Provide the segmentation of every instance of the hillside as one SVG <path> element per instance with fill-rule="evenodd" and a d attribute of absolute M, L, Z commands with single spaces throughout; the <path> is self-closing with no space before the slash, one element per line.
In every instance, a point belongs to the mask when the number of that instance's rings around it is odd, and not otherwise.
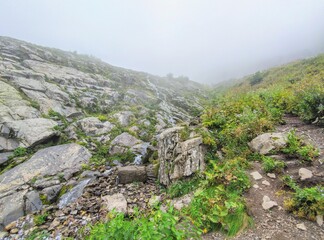
<path fill-rule="evenodd" d="M 185 78 L 162 77 L 112 66 L 96 58 L 44 47 L 1 36 L 0 41 L 0 239 L 226 239 L 230 236 L 239 239 L 320 239 L 324 237 L 323 223 L 324 205 L 323 189 L 324 131 L 324 55 L 302 60 L 254 74 L 216 88 L 208 88 Z"/>

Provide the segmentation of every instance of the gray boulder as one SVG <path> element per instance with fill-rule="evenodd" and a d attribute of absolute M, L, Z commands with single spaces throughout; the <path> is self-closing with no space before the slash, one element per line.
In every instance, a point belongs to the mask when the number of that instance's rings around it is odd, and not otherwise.
<path fill-rule="evenodd" d="M 118 167 L 118 182 L 122 184 L 126 184 L 134 182 L 145 182 L 147 179 L 147 175 L 145 166 L 127 166 L 123 167 Z"/>
<path fill-rule="evenodd" d="M 25 204 L 25 209 L 26 213 L 30 213 L 35 212 L 41 210 L 43 206 L 41 200 L 40 201 L 40 196 L 38 192 L 36 191 L 30 191 L 32 192 L 28 192 L 25 196 L 26 199 Z"/>
<path fill-rule="evenodd" d="M 0 153 L 0 165 L 1 165 L 8 161 L 9 160 L 9 156 L 13 155 L 12 154 L 12 152 L 8 152 L 4 153 Z"/>
<path fill-rule="evenodd" d="M 136 138 L 128 133 L 125 132 L 121 134 L 114 139 L 113 139 L 111 143 L 111 147 L 109 151 L 110 154 L 124 153 L 132 147 L 138 144 L 142 144 L 144 142 Z"/>
<path fill-rule="evenodd" d="M 196 172 L 203 171 L 205 168 L 204 156 L 205 154 L 205 147 L 202 142 L 202 138 L 200 137 L 193 138 L 185 141 L 181 141 L 180 137 L 180 133 L 183 127 L 175 127 L 166 130 L 160 134 L 158 146 L 158 154 L 160 163 L 159 172 L 159 179 L 161 184 L 167 185 L 183 177 L 187 177 L 191 175 Z"/>
<path fill-rule="evenodd" d="M 94 117 L 89 117 L 80 120 L 77 122 L 77 126 L 88 136 L 93 136 L 105 134 L 109 133 L 114 127 L 116 125 L 114 125 L 108 121 L 104 122 L 101 122 L 98 118 Z"/>
<path fill-rule="evenodd" d="M 30 159 L 21 164 L 6 172 L 0 176 L 0 193 L 6 191 L 18 188 L 20 186 L 30 181 L 34 178 L 40 178 L 43 176 L 53 176 L 62 173 L 66 176 L 71 176 L 77 172 L 81 169 L 81 164 L 86 162 L 90 159 L 91 155 L 87 149 L 77 144 L 71 143 L 73 144 L 68 144 L 55 146 L 40 150 L 33 155 Z"/>
<path fill-rule="evenodd" d="M 56 135 L 56 131 L 53 128 L 58 124 L 54 121 L 49 119 L 41 118 L 36 118 L 32 119 L 27 119 L 8 122 L 3 123 L 0 129 L 0 149 L 7 151 L 13 150 L 19 146 L 22 147 L 30 147 L 38 144 L 47 140 Z"/>
<path fill-rule="evenodd" d="M 59 200 L 59 205 L 58 203 L 59 208 L 63 208 L 69 204 L 75 202 L 82 194 L 84 189 L 91 180 L 92 179 L 87 179 L 85 180 L 84 180 L 79 183 L 68 192 L 61 196 L 61 197 Z"/>
<path fill-rule="evenodd" d="M 17 192 L 13 194 L 0 199 L 0 231 L 4 229 L 5 226 L 13 221 L 17 220 L 20 217 L 24 215 L 24 197 L 27 192 L 28 191 L 20 191 L 22 192 Z"/>
<path fill-rule="evenodd" d="M 134 114 L 130 111 L 123 111 L 118 113 L 117 113 L 113 115 L 122 126 L 128 126 L 133 118 L 134 118 Z"/>
<path fill-rule="evenodd" d="M 282 148 L 286 146 L 287 142 L 287 135 L 283 133 L 266 133 L 260 135 L 255 138 L 249 143 L 249 147 L 255 152 L 257 152 L 264 155 L 269 154 L 271 150 L 274 150 Z"/>

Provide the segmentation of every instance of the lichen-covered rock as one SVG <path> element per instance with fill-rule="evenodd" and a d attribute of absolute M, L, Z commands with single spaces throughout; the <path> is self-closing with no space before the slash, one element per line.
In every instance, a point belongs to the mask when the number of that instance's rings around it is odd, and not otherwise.
<path fill-rule="evenodd" d="M 287 143 L 287 135 L 283 133 L 265 133 L 260 135 L 255 138 L 249 143 L 249 147 L 255 152 L 257 152 L 264 155 L 268 154 L 273 150 L 279 149 L 284 147 Z"/>
<path fill-rule="evenodd" d="M 32 119 L 27 119 L 8 122 L 3 123 L 0 127 L 0 149 L 7 151 L 11 151 L 18 147 L 30 147 L 45 141 L 56 135 L 56 131 L 53 128 L 58 125 L 55 121 L 49 119 L 41 118 L 36 118 Z"/>
<path fill-rule="evenodd" d="M 114 125 L 108 121 L 104 122 L 101 122 L 98 118 L 94 117 L 90 117 L 79 120 L 77 123 L 77 126 L 88 136 L 93 136 L 105 134 L 109 133 L 114 127 Z"/>
<path fill-rule="evenodd" d="M 159 179 L 161 184 L 167 185 L 183 177 L 191 176 L 195 172 L 203 171 L 205 168 L 204 156 L 205 152 L 205 148 L 202 141 L 202 137 L 198 137 L 184 141 L 181 141 L 180 132 L 185 128 L 181 127 L 175 127 L 166 130 L 160 134 L 158 146 L 158 152 L 160 164 L 159 171 Z"/>

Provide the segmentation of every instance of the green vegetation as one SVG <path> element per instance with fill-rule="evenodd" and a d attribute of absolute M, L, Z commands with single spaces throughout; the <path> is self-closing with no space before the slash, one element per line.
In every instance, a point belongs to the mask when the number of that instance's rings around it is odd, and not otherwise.
<path fill-rule="evenodd" d="M 297 157 L 302 160 L 305 161 L 312 161 L 316 158 L 315 157 L 319 156 L 319 150 L 315 148 L 311 145 L 307 145 L 303 143 L 301 139 L 297 136 L 294 130 L 293 130 L 288 133 L 287 139 L 288 137 L 287 146 L 281 150 L 284 153 L 289 155 L 293 157 Z"/>
<path fill-rule="evenodd" d="M 167 193 L 170 198 L 175 198 L 180 197 L 193 191 L 198 188 L 199 184 L 199 179 L 196 175 L 196 177 L 184 180 L 179 180 L 167 188 Z"/>
<path fill-rule="evenodd" d="M 324 196 L 323 198 L 324 186 L 318 186 L 307 188 L 300 188 L 289 176 L 285 176 L 282 181 L 294 191 L 291 195 L 292 196 L 285 199 L 284 205 L 285 209 L 299 217 L 304 218 L 315 221 L 317 215 L 324 215 Z"/>
<path fill-rule="evenodd" d="M 34 217 L 34 224 L 37 226 L 41 225 L 46 222 L 47 218 L 49 214 L 46 212 L 42 213 L 44 214 L 36 215 Z"/>
<path fill-rule="evenodd" d="M 44 240 L 49 238 L 50 237 L 50 233 L 45 230 L 36 229 L 32 231 L 26 238 L 26 240 Z"/>
<path fill-rule="evenodd" d="M 130 240 L 135 239 L 150 239 L 154 240 L 161 239 L 186 239 L 192 237 L 198 238 L 200 232 L 191 225 L 189 231 L 189 224 L 188 220 L 182 220 L 180 227 L 178 224 L 179 218 L 176 212 L 170 209 L 166 212 L 159 210 L 154 210 L 148 215 L 141 215 L 137 212 L 131 217 L 127 218 L 121 213 L 110 213 L 109 218 L 111 219 L 104 223 L 99 223 L 90 227 L 91 231 L 90 235 L 84 237 L 87 239 L 91 240 L 100 239 L 111 239 L 113 240 L 126 239 Z M 183 231 L 184 227 L 187 231 Z"/>
<path fill-rule="evenodd" d="M 270 173 L 274 172 L 278 173 L 282 172 L 283 168 L 285 167 L 285 163 L 282 161 L 277 161 L 270 157 L 267 156 L 263 156 L 261 157 L 262 161 L 262 166 L 263 170 L 267 173 Z"/>

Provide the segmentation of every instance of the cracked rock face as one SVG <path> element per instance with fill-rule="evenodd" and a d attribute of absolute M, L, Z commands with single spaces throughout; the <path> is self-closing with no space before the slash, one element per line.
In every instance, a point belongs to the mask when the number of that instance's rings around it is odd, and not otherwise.
<path fill-rule="evenodd" d="M 158 146 L 158 153 L 160 162 L 159 173 L 159 177 L 160 183 L 165 185 L 169 185 L 173 182 L 183 177 L 187 177 L 191 175 L 196 172 L 203 171 L 205 168 L 204 156 L 205 152 L 205 148 L 202 142 L 202 138 L 200 137 L 193 138 L 185 141 L 181 141 L 180 132 L 185 128 L 181 127 L 175 127 L 166 130 L 160 134 Z"/>

